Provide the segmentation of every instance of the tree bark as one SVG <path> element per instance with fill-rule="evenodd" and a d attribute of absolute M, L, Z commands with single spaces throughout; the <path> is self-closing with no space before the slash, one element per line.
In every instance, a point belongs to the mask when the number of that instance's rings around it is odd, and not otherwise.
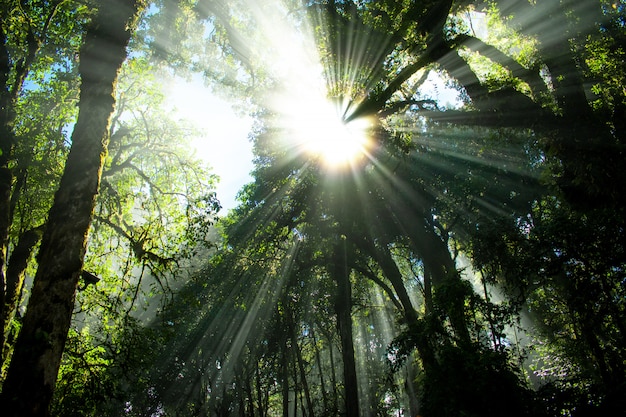
<path fill-rule="evenodd" d="M 402 274 L 392 257 L 390 252 L 386 245 L 386 242 L 378 246 L 366 238 L 362 238 L 359 242 L 364 250 L 368 251 L 381 268 L 384 275 L 390 282 L 396 294 L 402 309 L 402 312 L 408 325 L 414 325 L 418 320 L 418 316 L 413 306 L 403 281 Z"/>
<path fill-rule="evenodd" d="M 296 417 L 298 416 L 298 406 L 299 394 L 298 375 L 296 362 L 294 357 L 294 359 L 291 364 L 293 365 L 292 373 L 293 383 L 293 416 Z"/>
<path fill-rule="evenodd" d="M 289 417 L 289 376 L 288 363 L 289 359 L 288 356 L 288 352 L 287 337 L 283 336 L 281 343 L 281 366 L 282 388 L 282 417 Z"/>
<path fill-rule="evenodd" d="M 420 330 L 418 326 L 419 318 L 417 312 L 413 306 L 403 281 L 401 272 L 392 257 L 390 252 L 385 243 L 378 246 L 371 242 L 367 239 L 363 238 L 359 242 L 366 251 L 369 251 L 381 268 L 384 276 L 391 282 L 400 302 L 405 321 L 408 327 L 415 337 L 416 344 L 424 369 L 428 371 L 434 368 L 436 361 L 435 354 L 428 340 L 429 335 Z"/>
<path fill-rule="evenodd" d="M 320 352 L 315 335 L 313 328 L 311 328 L 310 332 L 312 337 L 315 355 L 316 362 L 318 369 L 320 381 L 320 389 L 322 397 L 323 403 L 323 408 L 326 413 L 329 409 L 329 407 L 325 380 L 323 374 L 321 358 Z M 332 349 L 332 345 L 328 348 Z"/>
<path fill-rule="evenodd" d="M 13 122 L 15 118 L 14 104 L 15 100 L 9 85 L 10 63 L 8 51 L 6 45 L 7 40 L 4 31 L 0 26 L 0 144 L 0 329 L 4 329 L 5 325 L 4 319 L 5 315 L 4 308 L 6 301 L 5 296 L 6 274 L 6 258 L 9 241 L 11 194 L 13 176 L 10 166 L 12 150 L 14 145 Z M 0 346 L 4 345 L 3 333 L 0 342 Z"/>
<path fill-rule="evenodd" d="M 432 289 L 436 294 L 437 290 L 446 284 L 460 282 L 461 278 L 456 268 L 455 262 L 451 255 L 447 244 L 442 237 L 438 236 L 429 224 L 420 218 L 413 229 L 413 233 L 410 237 L 412 244 L 420 255 L 423 261 L 425 270 L 427 270 L 431 279 Z M 458 298 L 453 300 L 449 300 L 449 305 L 447 305 L 447 313 L 451 324 L 460 342 L 464 346 L 470 346 L 471 340 L 465 317 L 465 299 Z"/>
<path fill-rule="evenodd" d="M 333 352 L 334 346 L 332 335 L 326 333 L 322 335 L 328 340 L 328 348 L 330 371 L 330 385 L 332 389 L 332 398 L 331 407 L 329 411 L 328 415 L 338 415 L 338 397 L 337 383 L 336 370 L 334 356 Z"/>
<path fill-rule="evenodd" d="M 7 314 L 4 310 L 7 299 L 4 290 L 6 283 L 6 271 L 7 253 L 9 241 L 9 231 L 12 220 L 11 192 L 13 185 L 14 177 L 10 165 L 13 159 L 13 150 L 16 140 L 14 129 L 14 125 L 17 114 L 15 108 L 19 94 L 28 75 L 35 58 L 41 47 L 42 39 L 37 40 L 33 35 L 31 26 L 26 37 L 26 54 L 20 59 L 16 57 L 11 57 L 7 45 L 7 35 L 0 26 L 0 329 L 4 329 L 5 325 L 4 319 Z M 53 6 L 50 16 L 52 16 L 57 6 Z M 13 69 L 14 74 L 12 84 L 10 75 Z M 4 338 L 0 341 L 4 346 Z M 47 29 L 44 28 L 43 38 Z"/>
<path fill-rule="evenodd" d="M 6 417 L 47 416 L 73 311 L 75 292 L 83 264 L 88 232 L 99 186 L 103 162 L 107 149 L 110 120 L 114 107 L 115 85 L 120 68 L 127 55 L 126 48 L 140 11 L 145 7 L 145 0 L 116 0 L 115 4 L 102 2 L 101 7 L 87 32 L 80 54 L 79 70 L 82 80 L 78 119 L 72 135 L 72 145 L 60 186 L 49 214 L 48 224 L 43 236 L 38 258 L 39 264 L 22 330 L 16 343 L 15 350 L 0 399 L 0 406 Z"/>
<path fill-rule="evenodd" d="M 345 406 L 345 413 L 346 417 L 359 417 L 358 385 L 353 340 L 351 309 L 352 311 L 351 285 L 349 277 L 350 272 L 348 267 L 345 242 L 341 242 L 335 250 L 335 260 L 332 266 L 332 273 L 337 285 L 337 293 L 335 301 L 335 310 L 337 317 L 337 326 L 340 337 L 342 350 L 344 384 Z"/>
<path fill-rule="evenodd" d="M 4 353 L 4 342 L 11 322 L 19 305 L 21 297 L 25 274 L 28 262 L 36 245 L 41 239 L 43 226 L 28 230 L 21 235 L 17 244 L 13 249 L 7 266 L 6 275 L 5 306 L 2 313 L 3 333 L 2 346 L 2 355 L 0 364 L 4 364 L 5 358 Z"/>
<path fill-rule="evenodd" d="M 292 341 L 292 345 L 295 352 L 299 371 L 306 403 L 306 409 L 309 416 L 312 417 L 315 415 L 314 413 L 308 382 L 306 378 L 306 372 L 304 367 L 304 363 L 300 347 L 298 343 L 298 339 L 293 318 L 290 313 L 289 321 L 290 320 L 289 326 L 290 330 L 290 337 Z"/>

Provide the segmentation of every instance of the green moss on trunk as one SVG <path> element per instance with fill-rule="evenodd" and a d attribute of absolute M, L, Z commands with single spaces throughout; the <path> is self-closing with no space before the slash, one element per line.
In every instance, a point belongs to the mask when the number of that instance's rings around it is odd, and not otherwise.
<path fill-rule="evenodd" d="M 127 54 L 126 50 L 137 16 L 144 6 L 143 0 L 118 0 L 115 5 L 106 2 L 95 16 L 80 52 L 81 91 L 78 120 L 72 135 L 72 145 L 60 186 L 49 214 L 48 225 L 43 237 L 38 259 L 39 265 L 22 330 L 16 344 L 14 354 L 3 389 L 0 406 L 6 416 L 47 416 L 72 315 L 76 287 L 82 268 L 88 232 L 99 186 L 104 156 L 107 150 L 110 118 L 114 108 L 114 91 L 119 70 Z"/>

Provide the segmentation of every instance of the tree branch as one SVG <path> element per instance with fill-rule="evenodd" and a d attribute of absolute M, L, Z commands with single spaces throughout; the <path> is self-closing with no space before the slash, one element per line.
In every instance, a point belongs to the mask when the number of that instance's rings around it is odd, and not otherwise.
<path fill-rule="evenodd" d="M 371 269 L 363 267 L 355 262 L 352 264 L 352 268 L 356 271 L 359 272 L 382 288 L 387 294 L 394 305 L 399 311 L 403 311 L 403 308 L 392 289 L 379 278 Z"/>
<path fill-rule="evenodd" d="M 537 97 L 539 93 L 547 91 L 547 86 L 539 74 L 538 68 L 527 69 L 521 65 L 514 59 L 493 46 L 485 43 L 481 39 L 465 34 L 461 34 L 454 38 L 455 43 L 466 47 L 472 51 L 477 52 L 481 55 L 502 66 L 510 71 L 513 76 L 525 82 L 530 86 L 534 96 Z"/>
<path fill-rule="evenodd" d="M 135 257 L 138 261 L 147 260 L 151 261 L 160 266 L 166 267 L 173 262 L 177 262 L 174 257 L 164 257 L 157 254 L 151 250 L 144 247 L 147 241 L 145 234 L 139 238 L 134 237 L 120 226 L 112 222 L 110 219 L 99 216 L 94 216 L 94 219 L 110 227 L 121 236 L 128 240 Z"/>
<path fill-rule="evenodd" d="M 400 111 L 409 106 L 416 106 L 420 110 L 429 110 L 424 105 L 429 105 L 435 109 L 439 111 L 436 100 L 427 99 L 423 100 L 417 100 L 409 99 L 390 103 L 383 109 L 378 113 L 380 117 L 385 117 L 393 114 Z"/>

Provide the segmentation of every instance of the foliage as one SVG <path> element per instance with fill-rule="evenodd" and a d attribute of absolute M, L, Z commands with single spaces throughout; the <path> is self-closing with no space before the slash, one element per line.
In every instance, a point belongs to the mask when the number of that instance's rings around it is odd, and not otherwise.
<path fill-rule="evenodd" d="M 109 323 L 93 323 L 97 328 L 90 328 L 87 324 L 80 330 L 72 329 L 69 335 L 60 372 L 60 376 L 51 410 L 52 415 L 82 416 L 100 414 L 107 404 L 114 400 L 125 401 L 129 387 L 124 383 L 131 378 L 129 371 L 134 368 L 138 368 L 150 363 L 152 356 L 147 346 L 151 346 L 159 342 L 150 329 L 143 328 L 135 319 L 126 315 L 111 316 L 105 313 L 100 316 L 107 319 Z M 108 335 L 103 341 L 101 337 L 102 333 Z"/>
<path fill-rule="evenodd" d="M 150 330 L 142 328 L 148 323 L 142 317 L 151 317 L 172 295 L 171 285 L 184 278 L 176 269 L 184 265 L 191 269 L 193 257 L 204 253 L 211 244 L 208 233 L 220 206 L 210 188 L 215 178 L 201 162 L 193 158 L 189 143 L 193 131 L 166 116 L 162 93 L 150 66 L 139 57 L 128 62 L 120 79 L 118 110 L 115 115 L 108 161 L 104 168 L 102 190 L 96 206 L 95 223 L 92 230 L 85 268 L 101 279 L 91 286 L 86 282 L 80 284 L 74 322 L 76 336 L 80 330 L 80 344 L 68 348 L 59 376 L 61 386 L 55 406 L 60 415 L 72 410 L 78 414 L 101 408 L 103 403 L 122 398 L 122 381 L 129 378 L 128 369 L 144 364 L 147 358 L 144 352 L 146 344 L 155 343 L 149 339 Z M 100 380 L 101 384 L 96 391 L 88 387 Z M 84 399 L 84 408 L 71 405 Z M 81 384 L 83 392 L 73 389 L 74 384 Z"/>
<path fill-rule="evenodd" d="M 91 9 L 81 2 L 67 1 L 44 2 L 28 1 L 20 2 L 10 1 L 0 7 L 2 71 L 0 93 L 2 111 L 0 119 L 0 159 L 2 167 L 2 223 L 0 234 L 2 256 L 0 261 L 2 289 L 1 318 L 4 334 L 14 340 L 19 323 L 11 323 L 16 314 L 22 292 L 25 271 L 30 263 L 32 269 L 31 255 L 38 242 L 67 153 L 67 126 L 75 121 L 76 113 L 77 87 L 75 57 Z M 7 360 L 11 347 L 2 336 L 2 368 L 9 364 Z"/>
<path fill-rule="evenodd" d="M 86 264 L 101 281 L 78 292 L 74 325 L 59 379 L 55 413 L 114 415 L 372 415 L 593 415 L 623 408 L 625 337 L 623 165 L 625 91 L 623 65 L 624 9 L 619 3 L 595 2 L 308 1 L 275 3 L 267 2 L 155 2 L 144 19 L 123 76 Z M 166 72 L 200 71 L 216 90 L 234 97 L 256 117 L 254 181 L 240 190 L 240 205 L 213 226 L 219 203 L 210 188 L 216 179 L 187 151 L 192 129 L 170 118 L 158 85 Z M 57 181 L 67 149 L 65 133 L 74 116 L 70 103 L 77 93 L 71 60 L 56 58 L 31 75 L 33 87 L 24 91 L 17 106 L 16 136 L 30 139 L 15 146 L 16 179 L 24 172 L 11 238 L 42 223 L 52 196 L 43 185 Z M 290 126 L 277 103 L 279 95 L 300 95 L 290 73 L 314 83 L 295 50 L 314 44 L 327 82 L 326 95 L 341 106 L 342 122 L 368 119 L 370 144 L 360 161 L 333 171 L 319 157 L 294 150 L 298 126 Z M 458 103 L 446 107 L 434 79 L 457 91 Z M 15 50 L 27 48 L 26 30 L 10 39 Z M 302 118 L 315 112 L 303 93 Z M 535 16 L 545 16 L 557 29 L 546 30 Z M 15 28 L 27 21 L 14 18 Z"/>

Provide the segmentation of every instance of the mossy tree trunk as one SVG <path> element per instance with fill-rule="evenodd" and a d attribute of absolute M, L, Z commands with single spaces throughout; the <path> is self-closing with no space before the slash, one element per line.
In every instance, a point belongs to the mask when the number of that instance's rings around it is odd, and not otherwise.
<path fill-rule="evenodd" d="M 115 105 L 114 92 L 119 71 L 127 55 L 126 48 L 139 13 L 145 6 L 145 0 L 116 0 L 114 5 L 111 1 L 102 3 L 86 35 L 80 54 L 81 88 L 78 119 L 72 135 L 72 145 L 61 182 L 51 209 L 38 256 L 39 263 L 28 307 L 0 399 L 0 407 L 5 417 L 48 416 L 58 371 L 71 320 L 77 283 L 82 269 L 88 233 L 100 181 L 103 163 L 107 150 L 110 120 Z"/>
<path fill-rule="evenodd" d="M 14 125 L 16 114 L 15 107 L 18 95 L 36 51 L 29 42 L 29 55 L 15 67 L 14 81 L 11 80 L 12 64 L 7 45 L 7 37 L 4 29 L 0 26 L 0 326 L 2 330 L 0 338 L 0 346 L 4 346 L 5 311 L 5 304 L 8 298 L 5 293 L 7 253 L 9 242 L 9 232 L 12 220 L 11 199 L 11 191 L 14 179 L 11 167 L 13 149 L 15 144 Z M 1 18 L 7 13 L 2 13 Z"/>

